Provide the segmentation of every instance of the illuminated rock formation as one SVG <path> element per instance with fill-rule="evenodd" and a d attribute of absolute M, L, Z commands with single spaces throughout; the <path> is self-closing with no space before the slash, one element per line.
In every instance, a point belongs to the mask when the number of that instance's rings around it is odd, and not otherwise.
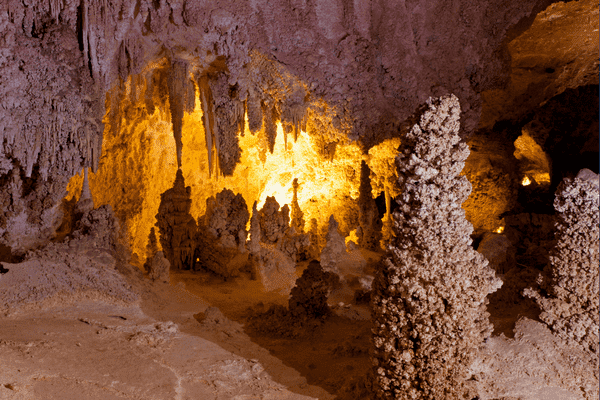
<path fill-rule="evenodd" d="M 149 268 L 149 277 L 154 281 L 158 280 L 159 281 L 169 283 L 170 263 L 165 257 L 163 252 L 159 250 L 154 256 L 151 261 Z"/>
<path fill-rule="evenodd" d="M 368 249 L 375 250 L 380 248 L 382 224 L 375 201 L 372 196 L 372 191 L 370 177 L 370 169 L 364 159 L 361 164 L 361 173 L 358 202 L 359 210 L 359 216 L 360 230 L 357 231 L 360 246 Z"/>
<path fill-rule="evenodd" d="M 144 265 L 144 269 L 149 272 L 155 255 L 158 251 L 158 242 L 155 231 L 155 227 L 152 227 L 149 234 L 148 238 L 148 242 L 146 246 L 146 257 Z M 163 255 L 164 257 L 164 252 Z"/>
<path fill-rule="evenodd" d="M 76 214 L 78 213 L 83 214 L 90 211 L 94 209 L 94 205 L 89 185 L 87 168 L 84 168 L 84 180 L 81 194 L 79 199 L 75 205 L 75 209 L 74 210 Z"/>
<path fill-rule="evenodd" d="M 338 264 L 340 263 L 346 254 L 346 246 L 345 241 L 338 231 L 338 224 L 333 215 L 330 215 L 329 224 L 326 240 L 326 244 L 321 252 L 320 259 L 320 264 L 325 271 L 331 272 L 339 274 Z"/>
<path fill-rule="evenodd" d="M 430 100 L 418 123 L 409 131 L 402 135 L 397 163 L 401 195 L 396 200 L 400 208 L 393 213 L 395 237 L 389 249 L 390 256 L 377 271 L 373 286 L 372 301 L 374 325 L 373 334 L 374 391 L 379 399 L 431 399 L 460 398 L 470 390 L 465 381 L 477 347 L 492 331 L 485 308 L 487 295 L 501 287 L 501 281 L 495 277 L 486 260 L 470 246 L 472 226 L 465 218 L 461 205 L 470 194 L 470 183 L 460 174 L 470 150 L 458 137 L 460 107 L 457 98 L 453 95 Z"/>
<path fill-rule="evenodd" d="M 197 243 L 196 256 L 199 260 L 200 265 L 226 278 L 238 276 L 240 272 L 246 265 L 248 261 L 248 254 L 246 250 L 246 225 L 248 221 L 249 215 L 245 201 L 240 194 L 235 195 L 231 190 L 225 189 L 213 197 L 207 199 L 206 213 L 199 221 L 199 231 L 197 237 Z"/>
<path fill-rule="evenodd" d="M 297 196 L 299 185 L 298 180 L 296 177 L 293 181 L 293 196 L 291 206 L 291 227 L 293 227 L 297 233 L 303 233 L 305 224 L 304 215 L 298 203 L 298 196 Z"/>
<path fill-rule="evenodd" d="M 598 175 L 589 170 L 582 170 L 575 179 L 565 178 L 557 189 L 554 205 L 557 212 L 556 233 L 557 244 L 550 253 L 550 263 L 545 270 L 545 275 L 542 279 L 541 286 L 550 297 L 544 297 L 532 289 L 526 289 L 524 294 L 535 299 L 542 311 L 540 318 L 560 337 L 568 342 L 581 344 L 586 350 L 592 351 L 598 359 L 599 343 L 599 239 L 600 221 Z"/>
<path fill-rule="evenodd" d="M 280 208 L 280 207 L 275 197 L 268 196 L 264 205 L 259 211 L 259 217 L 261 232 L 261 241 L 265 243 L 273 245 L 279 242 L 284 236 L 289 227 L 290 218 L 289 217 L 289 208 L 287 204 Z"/>
<path fill-rule="evenodd" d="M 160 243 L 164 253 L 171 266 L 176 269 L 190 269 L 192 266 L 195 247 L 197 227 L 196 222 L 189 213 L 191 205 L 190 193 L 191 191 L 189 186 L 186 187 L 182 173 L 179 168 L 172 188 L 161 194 L 161 203 L 156 218 L 160 236 Z"/>

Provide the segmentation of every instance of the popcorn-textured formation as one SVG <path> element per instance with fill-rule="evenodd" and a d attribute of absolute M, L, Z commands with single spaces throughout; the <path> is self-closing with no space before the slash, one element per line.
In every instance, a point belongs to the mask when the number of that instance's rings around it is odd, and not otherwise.
<path fill-rule="evenodd" d="M 401 195 L 395 199 L 400 206 L 393 214 L 395 237 L 389 247 L 389 257 L 377 271 L 373 286 L 372 300 L 374 327 L 373 332 L 373 353 L 374 391 L 379 399 L 457 399 L 470 392 L 465 380 L 477 346 L 493 331 L 485 308 L 487 295 L 502 286 L 484 257 L 471 248 L 472 226 L 465 218 L 461 205 L 469 195 L 471 187 L 465 176 L 459 176 L 470 150 L 458 137 L 460 110 L 458 100 L 454 95 L 429 100 L 418 124 L 402 136 L 397 163 Z"/>
<path fill-rule="evenodd" d="M 556 245 L 550 253 L 550 264 L 545 270 L 545 275 L 541 280 L 541 286 L 549 295 L 548 299 L 532 289 L 526 289 L 524 294 L 535 299 L 542 311 L 540 318 L 560 337 L 570 343 L 579 343 L 598 357 L 599 341 L 599 236 L 599 198 L 598 175 L 588 170 L 582 170 L 575 179 L 565 178 L 557 189 L 554 205 L 557 212 L 556 229 Z"/>

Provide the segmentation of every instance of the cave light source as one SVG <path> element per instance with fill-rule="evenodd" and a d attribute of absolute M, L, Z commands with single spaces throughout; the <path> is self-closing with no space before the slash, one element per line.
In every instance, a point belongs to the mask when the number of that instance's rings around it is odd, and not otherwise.
<path fill-rule="evenodd" d="M 523 186 L 527 186 L 531 184 L 531 180 L 526 176 L 522 179 L 521 184 Z"/>

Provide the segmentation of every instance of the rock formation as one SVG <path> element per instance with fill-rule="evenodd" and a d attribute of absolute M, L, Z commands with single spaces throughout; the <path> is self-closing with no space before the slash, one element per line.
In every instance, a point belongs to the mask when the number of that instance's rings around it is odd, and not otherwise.
<path fill-rule="evenodd" d="M 196 222 L 190 214 L 191 200 L 190 198 L 191 190 L 189 186 L 186 187 L 181 169 L 178 169 L 174 183 L 172 188 L 161 194 L 161 203 L 156 218 L 160 236 L 160 243 L 164 253 L 171 266 L 176 269 L 192 269 L 197 227 Z"/>
<path fill-rule="evenodd" d="M 299 185 L 297 177 L 293 181 L 293 197 L 291 205 L 291 227 L 294 228 L 297 233 L 304 233 L 304 224 L 305 226 L 304 214 L 300 208 L 298 201 L 298 191 Z"/>
<path fill-rule="evenodd" d="M 565 178 L 557 189 L 554 205 L 557 212 L 556 233 L 557 244 L 550 253 L 550 263 L 545 270 L 545 276 L 541 277 L 541 287 L 550 297 L 543 297 L 539 292 L 526 288 L 525 294 L 535 299 L 542 311 L 540 317 L 552 330 L 558 336 L 569 343 L 576 343 L 593 352 L 598 359 L 599 343 L 599 239 L 600 221 L 598 176 L 589 170 L 583 170 L 573 179 Z"/>
<path fill-rule="evenodd" d="M 346 246 L 345 241 L 338 231 L 338 224 L 333 215 L 330 215 L 329 224 L 326 240 L 326 244 L 321 253 L 320 260 L 320 264 L 325 271 L 331 272 L 339 274 L 338 265 L 342 260 L 346 253 Z"/>
<path fill-rule="evenodd" d="M 246 203 L 240 194 L 235 195 L 231 190 L 225 189 L 207 200 L 206 214 L 199 221 L 199 230 L 197 238 L 198 243 L 196 253 L 200 265 L 226 278 L 238 276 L 240 272 L 246 265 L 248 261 L 248 254 L 246 248 L 246 226 L 249 216 Z"/>
<path fill-rule="evenodd" d="M 371 299 L 373 310 L 373 354 L 374 391 L 379 399 L 430 399 L 461 398 L 470 391 L 466 382 L 469 366 L 479 345 L 492 331 L 485 308 L 487 295 L 501 287 L 501 281 L 495 277 L 486 260 L 470 246 L 472 226 L 465 218 L 461 205 L 469 195 L 471 187 L 466 178 L 460 174 L 470 150 L 458 137 L 460 106 L 456 97 L 452 95 L 430 100 L 418 123 L 401 137 L 402 144 L 396 160 L 401 194 L 396 200 L 400 207 L 393 213 L 395 237 L 389 248 L 389 257 L 376 272 Z"/>
<path fill-rule="evenodd" d="M 358 232 L 359 245 L 367 249 L 376 250 L 380 248 L 380 241 L 382 237 L 382 222 L 379 216 L 378 210 L 372 195 L 372 190 L 370 180 L 370 168 L 364 160 L 361 163 L 361 173 L 358 203 L 359 207 L 359 217 L 360 229 Z"/>
<path fill-rule="evenodd" d="M 149 277 L 154 281 L 159 281 L 169 283 L 170 263 L 165 257 L 163 252 L 159 250 L 154 256 L 151 261 L 149 268 Z"/>
<path fill-rule="evenodd" d="M 333 287 L 335 276 L 333 273 L 324 271 L 319 262 L 312 260 L 304 271 L 300 278 L 296 281 L 296 285 L 291 289 L 291 293 L 289 301 L 289 312 L 296 317 L 309 318 L 319 318 L 329 315 L 330 309 L 327 303 L 327 298 Z"/>

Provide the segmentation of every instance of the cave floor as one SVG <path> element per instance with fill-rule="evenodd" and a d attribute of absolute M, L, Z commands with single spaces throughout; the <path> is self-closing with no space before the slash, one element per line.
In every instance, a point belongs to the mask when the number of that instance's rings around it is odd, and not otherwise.
<path fill-rule="evenodd" d="M 287 305 L 287 298 L 280 294 L 262 292 L 259 282 L 243 277 L 225 282 L 208 273 L 172 272 L 170 284 L 141 280 L 136 285 L 141 298 L 137 303 L 120 303 L 87 295 L 58 297 L 39 306 L 27 307 L 0 318 L 0 399 L 307 399 L 311 398 L 332 399 L 340 392 L 339 399 L 361 399 L 360 378 L 369 367 L 368 354 L 370 327 L 366 306 L 348 306 L 349 293 L 335 290 L 331 299 L 333 316 L 293 337 L 278 334 L 276 329 L 263 331 L 247 328 L 252 314 L 274 304 Z M 587 353 L 563 344 L 538 321 L 523 317 L 514 327 L 514 338 L 507 338 L 502 332 L 486 340 L 472 370 L 482 400 L 503 398 L 558 400 L 591 399 L 598 394 L 598 369 Z"/>

